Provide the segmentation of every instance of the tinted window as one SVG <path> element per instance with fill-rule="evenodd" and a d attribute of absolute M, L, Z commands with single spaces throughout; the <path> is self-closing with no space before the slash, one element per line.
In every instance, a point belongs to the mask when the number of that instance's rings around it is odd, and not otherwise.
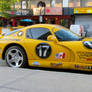
<path fill-rule="evenodd" d="M 51 33 L 49 30 L 50 29 L 42 28 L 31 28 L 33 29 L 28 29 L 27 32 L 27 37 L 30 38 L 43 40 L 47 40 L 47 37 L 52 34 Z"/>
<path fill-rule="evenodd" d="M 78 36 L 73 33 L 69 31 L 67 31 L 63 29 L 60 30 L 56 32 L 55 33 L 56 36 L 59 41 L 75 41 L 80 39 Z"/>

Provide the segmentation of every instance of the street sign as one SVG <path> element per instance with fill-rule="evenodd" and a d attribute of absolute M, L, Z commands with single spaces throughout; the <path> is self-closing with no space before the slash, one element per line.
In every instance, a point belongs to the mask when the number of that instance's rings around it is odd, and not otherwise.
<path fill-rule="evenodd" d="M 86 7 L 84 8 L 74 8 L 74 14 L 88 14 L 92 13 L 92 7 L 87 7 L 89 8 Z"/>

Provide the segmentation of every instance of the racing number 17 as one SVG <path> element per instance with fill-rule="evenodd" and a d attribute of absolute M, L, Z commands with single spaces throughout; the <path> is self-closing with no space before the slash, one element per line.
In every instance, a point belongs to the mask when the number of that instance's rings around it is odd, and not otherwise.
<path fill-rule="evenodd" d="M 38 52 L 40 57 L 46 57 L 47 55 L 48 49 L 49 51 L 49 46 L 42 46 L 40 45 L 37 49 L 40 51 Z"/>

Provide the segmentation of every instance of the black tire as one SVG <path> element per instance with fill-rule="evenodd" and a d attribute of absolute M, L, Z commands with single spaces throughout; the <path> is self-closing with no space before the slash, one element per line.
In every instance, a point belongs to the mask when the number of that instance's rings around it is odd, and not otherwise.
<path fill-rule="evenodd" d="M 7 49 L 5 53 L 5 60 L 9 67 L 24 68 L 28 66 L 28 59 L 27 58 L 26 52 L 24 51 L 25 50 L 20 47 L 20 46 L 12 46 Z M 16 63 L 14 64 L 14 63 Z M 14 51 L 15 50 L 15 51 Z M 10 53 L 11 53 L 11 54 Z M 9 55 L 10 54 L 10 55 Z M 15 57 L 16 57 L 16 58 Z M 20 60 L 20 61 L 19 61 Z M 17 63 L 17 64 L 16 64 Z M 19 64 L 19 65 L 18 65 Z"/>

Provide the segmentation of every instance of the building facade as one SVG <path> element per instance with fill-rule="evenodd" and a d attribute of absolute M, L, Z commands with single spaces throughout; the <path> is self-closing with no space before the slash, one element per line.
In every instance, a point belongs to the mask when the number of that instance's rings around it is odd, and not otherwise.
<path fill-rule="evenodd" d="M 80 6 L 78 7 L 74 7 L 74 12 L 75 20 L 75 24 L 80 25 L 82 25 L 84 27 L 84 31 L 87 32 L 87 36 L 92 36 L 92 0 L 80 0 Z"/>
<path fill-rule="evenodd" d="M 19 19 L 26 18 L 26 17 L 31 19 L 36 23 L 40 23 L 40 22 L 44 23 L 57 24 L 58 24 L 68 27 L 70 26 L 71 23 L 72 25 L 73 19 L 72 20 L 73 16 L 72 18 L 73 13 L 73 9 L 71 6 L 69 10 L 69 1 L 67 0 L 21 0 L 21 2 L 15 4 L 14 8 L 16 9 L 15 15 L 16 13 L 16 19 Z M 68 12 L 65 12 L 66 11 Z"/>
<path fill-rule="evenodd" d="M 15 24 L 22 19 L 28 18 L 32 20 L 35 23 L 44 23 L 57 24 L 62 25 L 69 28 L 70 25 L 76 23 L 74 24 L 79 24 L 84 26 L 87 30 L 89 27 L 89 31 L 91 31 L 92 23 L 91 23 L 92 18 L 91 14 L 92 14 L 90 11 L 92 11 L 91 6 L 92 8 L 92 0 L 20 0 L 20 2 L 15 4 L 13 7 L 15 10 L 16 11 L 12 11 L 10 12 L 14 12 L 12 13 L 16 15 L 13 19 L 15 19 Z M 79 10 L 80 10 L 85 13 L 78 13 Z M 79 9 L 76 11 L 74 10 Z M 90 6 L 90 10 L 89 8 Z M 89 12 L 86 12 L 87 11 Z M 11 20 L 12 22 L 12 19 Z"/>

